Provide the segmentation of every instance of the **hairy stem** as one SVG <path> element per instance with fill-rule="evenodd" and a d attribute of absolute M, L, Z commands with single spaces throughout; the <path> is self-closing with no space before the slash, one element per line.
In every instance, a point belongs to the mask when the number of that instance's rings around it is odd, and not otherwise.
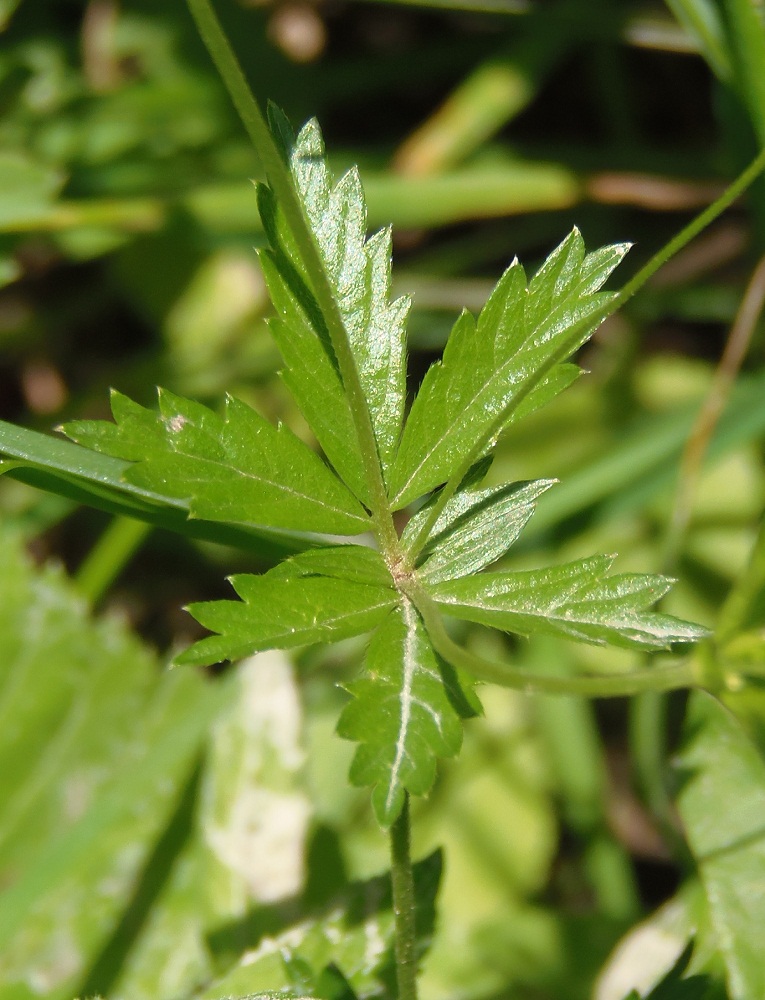
<path fill-rule="evenodd" d="M 441 491 L 421 529 L 407 551 L 412 564 L 426 543 L 432 529 L 469 469 L 485 449 L 488 442 L 496 438 L 518 407 L 555 366 L 571 354 L 576 348 L 587 329 L 596 327 L 605 319 L 616 311 L 629 299 L 674 255 L 733 203 L 751 184 L 765 168 L 765 148 L 712 205 L 702 212 L 653 256 L 637 274 L 596 313 L 573 326 L 560 343 L 559 347 L 525 382 L 480 438 L 457 465 Z"/>
<path fill-rule="evenodd" d="M 398 1000 L 417 1000 L 416 923 L 416 905 L 412 864 L 410 853 L 410 823 L 409 796 L 407 792 L 402 810 L 390 829 L 391 857 L 391 874 L 395 931 L 395 951 L 398 993 Z"/>
<path fill-rule="evenodd" d="M 358 437 L 376 530 L 381 549 L 389 555 L 397 551 L 397 537 L 389 506 L 372 423 L 349 338 L 333 289 L 313 233 L 303 211 L 288 164 L 284 161 L 232 48 L 222 29 L 210 0 L 186 0 L 203 40 L 217 68 L 261 161 L 266 177 L 282 208 L 297 245 L 312 285 L 312 289 L 325 321 L 349 403 Z"/>

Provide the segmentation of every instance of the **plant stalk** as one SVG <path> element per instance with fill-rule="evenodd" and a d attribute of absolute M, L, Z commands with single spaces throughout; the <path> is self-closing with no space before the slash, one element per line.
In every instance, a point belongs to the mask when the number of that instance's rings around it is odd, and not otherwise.
<path fill-rule="evenodd" d="M 564 677 L 517 670 L 502 662 L 481 657 L 460 646 L 448 635 L 436 603 L 419 586 L 410 587 L 408 595 L 417 608 L 424 622 L 433 646 L 442 658 L 455 667 L 464 668 L 479 680 L 532 694 L 572 695 L 596 698 L 622 697 L 639 694 L 646 691 L 659 692 L 701 686 L 701 679 L 693 662 L 687 659 L 677 664 L 645 670 L 631 671 L 623 674 Z"/>
<path fill-rule="evenodd" d="M 410 820 L 409 795 L 407 792 L 403 807 L 390 829 L 391 857 L 391 874 L 395 936 L 395 954 L 398 991 L 398 1000 L 417 1000 L 416 911 L 413 871 L 410 852 Z"/>
<path fill-rule="evenodd" d="M 216 66 L 259 157 L 268 182 L 281 205 L 313 287 L 313 291 L 326 324 L 352 414 L 358 437 L 376 532 L 382 551 L 391 558 L 398 550 L 398 539 L 393 522 L 379 458 L 372 422 L 345 324 L 320 252 L 298 196 L 288 164 L 284 161 L 234 52 L 221 26 L 210 0 L 186 0 L 201 37 Z"/>

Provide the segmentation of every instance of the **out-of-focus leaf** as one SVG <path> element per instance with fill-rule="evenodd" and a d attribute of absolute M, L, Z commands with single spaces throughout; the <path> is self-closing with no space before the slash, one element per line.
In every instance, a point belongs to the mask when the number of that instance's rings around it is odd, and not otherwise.
<path fill-rule="evenodd" d="M 673 581 L 661 576 L 622 574 L 608 578 L 607 574 L 614 560 L 613 556 L 595 556 L 590 558 L 541 570 L 487 573 L 430 586 L 431 594 L 447 614 L 522 635 L 555 634 L 600 645 L 607 644 L 648 649 L 667 648 L 674 643 L 693 642 L 709 634 L 702 627 L 662 614 L 645 610 L 667 593 Z"/>
<path fill-rule="evenodd" d="M 762 929 L 765 921 L 765 762 L 732 714 L 710 696 L 700 692 L 693 695 L 686 724 L 685 740 L 679 760 L 683 783 L 677 801 L 707 897 L 711 919 L 727 969 L 729 990 L 732 1000 L 747 1000 L 765 994 L 765 965 L 762 960 Z"/>
<path fill-rule="evenodd" d="M 158 414 L 115 392 L 111 395 L 115 421 L 73 421 L 63 428 L 70 438 L 97 451 L 135 463 L 125 470 L 125 479 L 141 487 L 190 501 L 190 516 L 213 520 L 343 534 L 359 534 L 369 526 L 365 511 L 320 459 L 285 426 L 274 427 L 252 408 L 228 396 L 224 418 L 199 404 L 160 390 Z"/>
<path fill-rule="evenodd" d="M 592 327 L 586 328 L 586 319 L 597 314 L 610 297 L 598 291 L 629 248 L 625 245 L 607 247 L 587 255 L 579 232 L 575 230 L 550 256 L 528 285 L 523 267 L 516 260 L 503 276 L 476 321 L 465 311 L 457 321 L 445 348 L 443 359 L 432 366 L 426 375 L 409 414 L 391 478 L 392 501 L 400 508 L 446 480 L 460 457 L 480 443 L 514 397 L 528 390 L 543 368 L 578 324 L 583 324 L 580 336 L 570 343 L 569 355 L 593 333 Z M 515 416 L 536 407 L 532 393 L 521 404 Z M 537 390 L 549 396 L 544 386 L 550 374 L 542 377 Z"/>
<path fill-rule="evenodd" d="M 191 605 L 189 610 L 200 623 L 218 635 L 201 640 L 177 658 L 178 663 L 209 664 L 225 659 L 235 659 L 263 649 L 288 648 L 318 642 L 335 641 L 372 630 L 398 601 L 390 578 L 378 553 L 359 546 L 343 546 L 331 552 L 327 559 L 316 559 L 309 553 L 288 560 L 261 576 L 237 575 L 230 580 L 241 600 L 206 602 Z"/>
<path fill-rule="evenodd" d="M 429 791 L 434 781 L 438 757 L 456 755 L 462 743 L 462 718 L 474 713 L 453 671 L 434 651 L 417 611 L 406 599 L 401 607 L 394 610 L 372 638 L 367 656 L 365 676 L 347 686 L 353 698 L 344 711 L 338 725 L 339 735 L 360 742 L 349 774 L 354 785 L 373 785 L 372 800 L 378 820 L 383 827 L 389 827 L 400 813 L 407 791 L 420 796 Z"/>
<path fill-rule="evenodd" d="M 424 555 L 421 574 L 431 585 L 478 572 L 504 555 L 518 537 L 534 511 L 536 499 L 554 484 L 553 480 L 541 480 L 533 483 L 511 483 L 482 490 L 470 489 L 458 492 L 449 502 L 433 527 Z M 404 543 L 416 537 L 432 504 L 428 503 L 410 519 L 402 536 Z"/>
<path fill-rule="evenodd" d="M 357 995 L 364 998 L 382 998 L 390 995 L 388 985 L 393 975 L 393 917 L 388 875 L 363 883 L 353 883 L 326 912 L 287 927 L 281 932 L 263 938 L 246 951 L 233 969 L 195 995 L 195 1000 L 210 1000 L 222 996 L 235 996 L 265 990 L 295 991 L 295 972 L 300 970 L 303 977 L 319 979 L 327 966 L 334 965 Z M 434 923 L 434 903 L 441 875 L 442 861 L 439 851 L 414 865 L 416 909 L 417 955 L 421 956 L 429 945 Z"/>
<path fill-rule="evenodd" d="M 129 954 L 114 992 L 138 1000 L 185 995 L 238 958 L 248 939 L 244 930 L 261 920 L 265 926 L 282 905 L 289 908 L 302 892 L 305 862 L 305 842 L 312 807 L 303 786 L 302 710 L 293 668 L 284 654 L 272 651 L 248 659 L 237 667 L 234 700 L 213 725 L 203 776 L 193 839 L 174 869 L 166 889 L 157 900 L 144 929 Z"/>
<path fill-rule="evenodd" d="M 0 231 L 11 228 L 21 219 L 25 220 L 43 216 L 50 207 L 63 184 L 64 179 L 60 172 L 38 163 L 17 152 L 8 151 L 0 153 Z M 0 9 L 0 31 L 2 26 L 3 13 Z"/>
<path fill-rule="evenodd" d="M 123 911 L 142 877 L 142 871 L 179 800 L 209 723 L 231 695 L 229 684 L 207 682 L 191 672 L 161 673 L 152 657 L 113 622 L 89 622 L 83 604 L 56 571 L 34 572 L 22 557 L 17 544 L 5 531 L 0 537 L 4 570 L 0 583 L 0 631 L 4 650 L 0 668 L 0 794 L 3 804 L 0 833 L 0 982 L 53 998 L 70 998 L 118 925 Z"/>

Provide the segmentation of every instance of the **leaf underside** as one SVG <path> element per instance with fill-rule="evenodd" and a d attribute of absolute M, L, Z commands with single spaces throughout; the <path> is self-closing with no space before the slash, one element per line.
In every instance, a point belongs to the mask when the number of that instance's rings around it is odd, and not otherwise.
<path fill-rule="evenodd" d="M 259 650 L 293 647 L 320 642 L 331 642 L 372 631 L 384 618 L 398 600 L 390 578 L 379 554 L 356 545 L 334 549 L 309 551 L 284 562 L 262 575 L 242 574 L 229 578 L 241 601 L 215 601 L 192 604 L 188 609 L 203 626 L 218 634 L 201 640 L 177 657 L 176 663 L 206 665 L 228 659 L 237 659 Z"/>
<path fill-rule="evenodd" d="M 457 754 L 462 743 L 462 719 L 475 713 L 452 668 L 437 655 L 430 643 L 422 621 L 410 601 L 404 599 L 401 606 L 392 611 L 372 639 L 368 651 L 364 677 L 347 686 L 354 699 L 343 710 L 338 726 L 339 735 L 359 742 L 349 775 L 354 785 L 373 785 L 372 800 L 376 815 L 382 826 L 389 827 L 400 812 L 406 792 L 419 795 L 427 793 L 433 784 L 438 758 Z"/>

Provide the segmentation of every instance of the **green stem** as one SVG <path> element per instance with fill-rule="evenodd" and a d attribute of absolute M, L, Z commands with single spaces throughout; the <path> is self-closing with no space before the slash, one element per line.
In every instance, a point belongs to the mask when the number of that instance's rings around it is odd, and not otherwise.
<path fill-rule="evenodd" d="M 395 951 L 398 994 L 398 1000 L 417 1000 L 416 912 L 413 871 L 410 853 L 410 827 L 409 796 L 407 792 L 402 810 L 390 829 L 391 855 L 391 874 L 395 931 Z"/>
<path fill-rule="evenodd" d="M 76 575 L 76 582 L 79 589 L 91 605 L 95 605 L 124 567 L 152 527 L 148 523 L 120 516 L 112 520 L 108 527 L 81 565 Z"/>
<path fill-rule="evenodd" d="M 418 587 L 412 587 L 409 595 L 423 619 L 433 646 L 442 658 L 454 666 L 468 670 L 477 679 L 527 693 L 574 695 L 597 698 L 629 696 L 648 691 L 665 691 L 699 686 L 700 680 L 693 664 L 688 660 L 675 665 L 614 675 L 568 677 L 548 675 L 517 670 L 502 662 L 483 658 L 458 645 L 448 635 L 435 602 Z"/>
<path fill-rule="evenodd" d="M 670 258 L 687 244 L 736 200 L 765 168 L 765 147 L 752 162 L 712 205 L 701 213 L 654 255 L 636 275 L 597 312 L 573 326 L 557 348 L 522 385 L 480 438 L 457 465 L 441 491 L 421 529 L 408 550 L 409 558 L 413 563 L 426 543 L 434 526 L 470 468 L 492 440 L 500 433 L 518 407 L 556 365 L 570 355 L 580 343 L 583 333 L 598 326 L 603 320 L 616 311 L 642 287 Z"/>
<path fill-rule="evenodd" d="M 204 42 L 217 68 L 260 159 L 267 179 L 283 210 L 309 277 L 335 353 L 357 432 L 377 535 L 382 551 L 389 555 L 397 551 L 397 536 L 389 506 L 372 423 L 349 338 L 336 297 L 313 233 L 306 218 L 288 165 L 283 159 L 257 102 L 252 93 L 234 52 L 222 29 L 210 0 L 186 0 Z"/>

